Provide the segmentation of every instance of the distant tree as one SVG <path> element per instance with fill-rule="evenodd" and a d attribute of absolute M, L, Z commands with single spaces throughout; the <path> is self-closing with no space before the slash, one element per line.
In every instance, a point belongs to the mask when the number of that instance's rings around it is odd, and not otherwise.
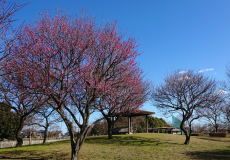
<path fill-rule="evenodd" d="M 225 89 L 229 91 L 230 91 L 230 61 L 226 66 L 226 72 L 225 72 L 227 77 L 226 82 L 224 84 Z"/>
<path fill-rule="evenodd" d="M 99 134 L 104 135 L 108 133 L 108 124 L 106 120 L 102 120 L 102 121 L 95 123 L 95 124 L 91 131 L 91 135 L 98 135 Z"/>
<path fill-rule="evenodd" d="M 19 123 L 18 119 L 20 118 L 15 114 L 16 113 L 11 111 L 11 108 L 7 107 L 7 106 L 3 101 L 0 105 L 0 135 L 0 139 L 16 139 L 16 133 Z"/>
<path fill-rule="evenodd" d="M 55 113 L 56 111 L 47 104 L 45 105 L 43 105 L 39 110 L 38 109 L 34 115 L 33 114 L 32 120 L 27 122 L 26 125 L 32 126 L 33 125 L 37 125 L 45 129 L 44 132 L 43 143 L 47 142 L 46 141 L 48 130 L 49 128 L 58 123 L 63 121 L 60 116 L 56 113 Z M 56 128 L 55 131 L 57 130 Z"/>
<path fill-rule="evenodd" d="M 222 122 L 221 118 L 222 119 L 224 109 L 224 105 L 223 107 L 224 103 L 220 101 L 216 103 L 215 103 L 208 108 L 204 109 L 202 114 L 207 118 L 210 125 L 215 128 L 215 132 L 218 132 L 220 128 Z"/>
<path fill-rule="evenodd" d="M 133 117 L 132 123 L 134 132 L 146 132 L 146 117 L 144 116 L 139 116 L 137 117 Z M 149 128 L 162 127 L 170 127 L 170 125 L 161 118 L 154 117 L 154 116 L 149 115 L 147 116 L 148 120 L 148 124 Z M 163 130 L 160 131 L 163 132 Z"/>
<path fill-rule="evenodd" d="M 127 119 L 129 118 L 125 117 L 120 117 L 114 124 L 114 128 L 126 127 L 125 126 L 127 127 L 128 125 L 128 120 Z"/>
<path fill-rule="evenodd" d="M 153 116 L 146 116 L 148 117 L 148 121 L 151 126 L 154 127 L 170 127 L 170 126 L 164 119 L 155 117 Z"/>
<path fill-rule="evenodd" d="M 228 99 L 227 97 L 226 100 L 223 105 L 222 110 L 222 115 L 223 121 L 222 119 L 223 124 L 227 127 L 230 127 L 230 107 L 229 94 L 227 94 Z"/>
<path fill-rule="evenodd" d="M 192 122 L 196 119 L 200 118 L 202 115 L 202 110 L 211 106 L 217 101 L 218 95 L 216 94 L 217 88 L 215 80 L 205 76 L 203 73 L 198 73 L 192 70 L 187 71 L 183 73 L 176 69 L 171 75 L 166 75 L 163 82 L 159 85 L 154 87 L 152 90 L 151 98 L 153 105 L 160 109 L 164 110 L 165 113 L 169 113 L 178 112 L 182 115 L 182 121 L 180 126 L 181 130 L 185 133 L 186 137 L 185 144 L 189 144 L 190 140 L 191 130 L 192 132 L 191 126 Z M 189 132 L 184 125 L 187 120 L 189 127 Z"/>
<path fill-rule="evenodd" d="M 222 103 L 224 103 L 222 108 L 224 121 L 225 125 L 226 125 L 230 126 L 230 64 L 229 62 L 226 66 L 226 74 L 227 78 L 225 82 L 223 84 L 224 88 L 228 91 L 222 91 L 226 93 L 225 96 L 224 102 Z"/>
<path fill-rule="evenodd" d="M 34 137 L 37 135 L 34 135 L 34 132 L 38 129 L 36 125 L 33 125 L 33 123 L 37 122 L 37 123 L 41 122 L 36 118 L 36 113 L 35 111 L 27 117 L 26 118 L 24 122 L 24 124 L 23 131 L 21 132 L 25 133 L 26 130 L 27 136 L 28 138 L 29 136 L 29 145 L 33 144 L 32 143 L 32 137 Z"/>

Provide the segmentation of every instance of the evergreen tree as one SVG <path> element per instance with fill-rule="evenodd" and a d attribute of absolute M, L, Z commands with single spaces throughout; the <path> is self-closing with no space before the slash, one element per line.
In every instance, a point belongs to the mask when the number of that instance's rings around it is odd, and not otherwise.
<path fill-rule="evenodd" d="M 1 101 L 0 106 L 0 118 L 1 116 L 0 121 L 0 139 L 16 139 L 16 131 L 19 124 L 18 118 L 16 114 L 14 112 L 13 113 L 9 107 L 6 107 L 5 103 L 2 103 Z"/>

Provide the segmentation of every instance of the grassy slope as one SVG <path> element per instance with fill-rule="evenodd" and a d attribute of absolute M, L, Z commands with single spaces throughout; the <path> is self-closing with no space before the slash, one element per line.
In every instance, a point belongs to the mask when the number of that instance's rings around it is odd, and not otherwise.
<path fill-rule="evenodd" d="M 226 159 L 230 159 L 230 145 L 229 147 L 230 138 L 222 138 L 200 137 L 191 137 L 190 146 L 183 145 L 184 139 L 185 141 L 185 136 L 178 135 L 164 134 L 156 134 L 151 133 L 147 134 L 138 134 L 128 135 L 114 136 L 114 140 L 108 140 L 107 136 L 95 137 L 91 137 L 87 138 L 81 149 L 79 156 L 79 159 L 147 159 Z M 57 142 L 45 144 L 40 145 L 24 146 L 20 148 L 12 148 L 0 149 L 0 159 L 63 159 L 70 159 L 70 141 L 64 141 L 62 142 Z"/>

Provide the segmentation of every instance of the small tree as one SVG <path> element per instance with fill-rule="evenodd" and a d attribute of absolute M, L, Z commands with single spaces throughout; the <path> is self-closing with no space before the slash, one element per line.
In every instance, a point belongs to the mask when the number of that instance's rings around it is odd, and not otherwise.
<path fill-rule="evenodd" d="M 203 73 L 196 73 L 192 70 L 187 71 L 186 73 L 181 73 L 178 69 L 170 75 L 166 75 L 163 81 L 160 85 L 156 86 L 152 89 L 151 99 L 153 103 L 153 105 L 160 109 L 164 110 L 165 113 L 169 113 L 176 112 L 182 114 L 182 121 L 180 126 L 181 130 L 185 133 L 186 137 L 185 144 L 189 144 L 190 140 L 191 130 L 191 125 L 194 120 L 199 118 L 203 115 L 201 113 L 203 109 L 210 107 L 216 100 L 218 96 L 215 92 L 216 92 L 216 84 L 215 80 L 205 77 Z M 184 125 L 186 121 L 189 126 L 189 130 L 187 130 Z"/>
<path fill-rule="evenodd" d="M 223 121 L 222 122 L 226 125 L 224 126 L 228 126 L 229 128 L 230 124 L 230 102 L 228 98 L 227 98 L 226 99 L 224 102 L 222 109 L 222 113 Z M 229 95 L 228 93 L 227 97 L 230 96 Z"/>
<path fill-rule="evenodd" d="M 210 125 L 215 128 L 215 132 L 218 132 L 220 128 L 220 126 L 222 122 L 221 118 L 222 118 L 224 108 L 223 103 L 224 102 L 218 101 L 219 102 L 215 103 L 208 108 L 204 110 L 203 114 L 208 120 Z"/>
<path fill-rule="evenodd" d="M 45 105 L 44 105 L 38 110 L 36 112 L 30 119 L 31 119 L 31 121 L 27 121 L 26 125 L 30 126 L 32 125 L 36 125 L 45 129 L 44 132 L 43 143 L 47 142 L 46 141 L 48 130 L 49 128 L 58 123 L 63 121 L 60 116 L 57 113 L 56 114 L 54 109 L 48 106 L 50 105 L 47 104 Z"/>

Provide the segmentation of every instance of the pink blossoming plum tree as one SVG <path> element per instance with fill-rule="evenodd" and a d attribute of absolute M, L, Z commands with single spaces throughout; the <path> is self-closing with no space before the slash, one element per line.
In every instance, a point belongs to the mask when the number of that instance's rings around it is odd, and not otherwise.
<path fill-rule="evenodd" d="M 124 35 L 117 31 L 116 22 L 98 26 L 95 23 L 95 19 L 85 16 L 72 18 L 64 12 L 58 12 L 53 18 L 47 13 L 42 13 L 40 17 L 33 23 L 25 25 L 19 34 L 17 42 L 12 49 L 12 53 L 7 60 L 8 65 L 5 67 L 5 71 L 13 71 L 13 83 L 23 90 L 28 90 L 34 94 L 40 94 L 44 96 L 48 99 L 47 103 L 59 113 L 66 125 L 70 135 L 72 152 L 71 159 L 77 159 L 77 155 L 84 141 L 87 134 L 94 124 L 89 125 L 89 118 L 91 114 L 96 111 L 95 105 L 102 96 L 112 90 L 116 91 L 114 87 L 121 83 L 129 81 L 126 76 L 121 76 L 129 70 L 136 68 L 135 58 L 138 56 L 136 40 L 131 37 L 124 39 Z M 74 137 L 73 123 L 70 121 L 70 117 L 76 123 L 81 130 L 77 137 Z M 81 124 L 77 119 L 76 111 L 79 113 L 83 121 Z M 22 76 L 26 83 L 19 83 Z M 19 71 L 23 71 L 23 74 L 17 74 Z"/>

